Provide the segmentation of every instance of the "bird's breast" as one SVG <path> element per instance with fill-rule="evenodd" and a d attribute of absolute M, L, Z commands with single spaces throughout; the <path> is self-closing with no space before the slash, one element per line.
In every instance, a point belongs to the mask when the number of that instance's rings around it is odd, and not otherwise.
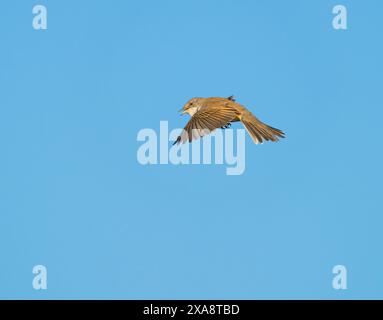
<path fill-rule="evenodd" d="M 188 112 L 190 116 L 192 116 L 197 112 L 199 111 L 201 107 L 199 106 L 194 106 L 196 107 L 192 107 L 187 110 L 187 112 Z"/>

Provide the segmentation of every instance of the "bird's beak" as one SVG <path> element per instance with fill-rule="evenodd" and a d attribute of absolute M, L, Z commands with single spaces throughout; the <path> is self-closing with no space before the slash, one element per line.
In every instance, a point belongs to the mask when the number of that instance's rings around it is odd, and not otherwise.
<path fill-rule="evenodd" d="M 186 111 L 185 111 L 183 108 L 177 111 L 182 114 L 179 115 L 182 116 L 184 115 Z"/>

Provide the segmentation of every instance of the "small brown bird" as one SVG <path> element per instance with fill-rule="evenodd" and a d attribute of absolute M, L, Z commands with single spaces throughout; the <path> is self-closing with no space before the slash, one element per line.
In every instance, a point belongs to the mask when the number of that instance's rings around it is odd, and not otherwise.
<path fill-rule="evenodd" d="M 183 114 L 187 113 L 191 116 L 182 133 L 173 144 L 185 143 L 201 137 L 210 133 L 217 128 L 225 129 L 230 127 L 232 122 L 241 121 L 253 140 L 255 144 L 261 143 L 264 141 L 277 141 L 281 138 L 285 137 L 284 133 L 280 130 L 267 125 L 262 122 L 258 119 L 247 109 L 236 101 L 233 96 L 226 98 L 215 97 L 207 98 L 193 98 L 188 101 L 180 111 Z"/>

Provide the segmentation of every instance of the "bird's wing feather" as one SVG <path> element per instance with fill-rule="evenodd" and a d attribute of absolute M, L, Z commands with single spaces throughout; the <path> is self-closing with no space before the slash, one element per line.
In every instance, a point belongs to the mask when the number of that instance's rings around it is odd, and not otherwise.
<path fill-rule="evenodd" d="M 232 107 L 219 105 L 221 106 L 215 106 L 203 108 L 194 114 L 193 116 L 186 125 L 181 134 L 177 139 L 175 143 L 183 143 L 197 139 L 206 135 L 210 133 L 216 129 L 221 127 L 225 125 L 231 121 L 236 117 L 236 110 Z"/>

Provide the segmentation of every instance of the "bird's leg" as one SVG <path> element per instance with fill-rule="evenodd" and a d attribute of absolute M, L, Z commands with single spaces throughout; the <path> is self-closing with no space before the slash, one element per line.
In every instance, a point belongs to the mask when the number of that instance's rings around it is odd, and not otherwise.
<path fill-rule="evenodd" d="M 222 129 L 226 129 L 231 127 L 231 123 L 227 123 L 226 125 L 221 127 Z"/>

